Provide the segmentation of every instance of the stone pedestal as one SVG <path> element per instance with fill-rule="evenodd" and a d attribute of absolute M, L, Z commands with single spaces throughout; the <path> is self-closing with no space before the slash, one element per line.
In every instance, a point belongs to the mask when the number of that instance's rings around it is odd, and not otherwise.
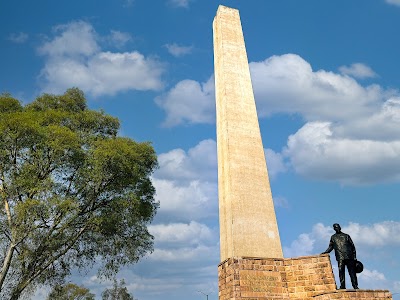
<path fill-rule="evenodd" d="M 268 300 L 273 299 L 316 300 L 348 299 L 359 300 L 391 300 L 392 298 L 389 291 L 381 290 L 337 290 L 329 255 L 317 255 L 304 257 L 280 259 L 266 258 L 234 257 L 226 260 L 219 264 L 218 268 L 219 280 L 219 300 Z"/>

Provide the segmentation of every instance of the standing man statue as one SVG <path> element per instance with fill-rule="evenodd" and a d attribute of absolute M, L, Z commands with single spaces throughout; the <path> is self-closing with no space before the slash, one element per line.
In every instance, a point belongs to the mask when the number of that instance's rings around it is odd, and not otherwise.
<path fill-rule="evenodd" d="M 339 224 L 336 223 L 332 225 L 336 233 L 332 235 L 330 240 L 329 247 L 321 254 L 325 254 L 331 252 L 334 248 L 336 259 L 338 263 L 340 285 L 340 289 L 345 289 L 345 266 L 347 266 L 348 272 L 350 276 L 353 288 L 358 290 L 358 283 L 356 275 L 356 250 L 353 242 L 351 238 L 348 234 L 341 232 L 341 228 Z"/>

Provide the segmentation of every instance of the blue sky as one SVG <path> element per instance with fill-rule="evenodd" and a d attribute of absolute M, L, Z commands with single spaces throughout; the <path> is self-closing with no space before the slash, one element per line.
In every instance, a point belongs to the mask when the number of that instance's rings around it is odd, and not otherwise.
<path fill-rule="evenodd" d="M 2 0 L 0 4 L 0 92 L 7 92 L 27 103 L 43 92 L 62 93 L 69 87 L 77 86 L 85 92 L 90 108 L 103 110 L 121 119 L 121 134 L 139 141 L 151 140 L 159 156 L 160 167 L 153 178 L 161 208 L 150 229 L 155 238 L 155 251 L 136 265 L 121 270 L 117 277 L 124 278 L 130 291 L 139 300 L 165 300 L 204 299 L 203 293 L 210 293 L 209 300 L 217 300 L 217 266 L 219 262 L 216 143 L 213 71 L 212 22 L 219 4 L 239 9 L 243 28 L 278 222 L 285 257 L 318 254 L 327 248 L 333 222 L 339 222 L 345 232 L 352 236 L 366 270 L 359 276 L 360 288 L 384 288 L 400 294 L 400 222 L 399 218 L 400 170 L 400 69 L 399 56 L 400 0 L 283 0 L 277 1 L 255 0 L 154 0 L 16 1 Z M 90 288 L 98 297 L 105 286 L 111 286 L 110 282 L 99 280 L 93 270 L 86 274 L 73 274 L 70 280 Z M 44 299 L 47 289 L 42 287 L 31 299 Z"/>

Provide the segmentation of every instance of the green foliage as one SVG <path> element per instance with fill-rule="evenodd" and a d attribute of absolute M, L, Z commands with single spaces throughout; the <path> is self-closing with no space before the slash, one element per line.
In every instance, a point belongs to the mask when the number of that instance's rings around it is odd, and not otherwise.
<path fill-rule="evenodd" d="M 11 96 L 10 94 L 4 93 L 5 94 L 0 94 L 0 113 L 3 113 L 14 112 L 22 110 L 22 107 L 19 101 Z"/>
<path fill-rule="evenodd" d="M 95 294 L 90 293 L 89 289 L 86 288 L 72 283 L 67 283 L 69 284 L 61 285 L 56 285 L 52 290 L 49 295 L 48 294 L 47 300 L 95 300 L 94 295 Z"/>
<path fill-rule="evenodd" d="M 61 96 L 44 94 L 28 105 L 23 106 L 9 95 L 0 95 L 0 199 L 3 206 L 0 212 L 0 259 L 3 263 L 0 279 L 0 299 L 16 299 L 29 286 L 40 284 L 58 284 L 69 274 L 72 268 L 86 268 L 95 262 L 101 261 L 100 275 L 111 277 L 124 265 L 133 263 L 152 250 L 153 238 L 146 229 L 158 206 L 154 199 L 155 190 L 149 177 L 157 166 L 156 154 L 150 143 L 139 143 L 127 138 L 117 136 L 119 125 L 118 120 L 100 111 L 89 110 L 82 92 L 74 87 Z"/>
<path fill-rule="evenodd" d="M 114 279 L 113 287 L 109 289 L 106 289 L 102 294 L 102 300 L 134 300 L 133 296 L 130 294 L 125 286 L 125 283 L 122 279 L 119 283 L 115 280 Z"/>

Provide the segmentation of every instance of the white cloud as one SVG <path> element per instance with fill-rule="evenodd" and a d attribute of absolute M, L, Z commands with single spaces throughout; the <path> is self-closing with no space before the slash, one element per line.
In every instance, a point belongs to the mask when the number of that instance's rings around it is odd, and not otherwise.
<path fill-rule="evenodd" d="M 351 223 L 343 229 L 347 231 L 351 236 L 354 241 L 358 244 L 363 245 L 370 247 L 395 246 L 400 246 L 400 222 L 390 221 L 385 221 L 383 222 L 377 223 L 370 225 L 363 225 L 356 223 Z"/>
<path fill-rule="evenodd" d="M 174 149 L 166 153 L 163 153 L 158 156 L 159 168 L 154 174 L 153 182 L 157 192 L 156 199 L 160 202 L 160 206 L 158 214 L 158 219 L 171 219 L 185 221 L 197 220 L 216 215 L 218 203 L 217 188 L 217 170 L 216 143 L 212 140 L 204 140 L 186 152 L 182 149 Z"/>
<path fill-rule="evenodd" d="M 387 141 L 391 141 L 400 140 L 400 134 L 398 129 L 400 125 L 400 97 L 391 97 L 382 104 L 380 108 L 376 110 L 373 114 L 366 118 L 353 119 L 336 125 L 333 128 L 334 133 L 338 136 L 349 137 L 353 139 L 365 139 Z"/>
<path fill-rule="evenodd" d="M 53 30 L 56 36 L 51 40 L 45 43 L 40 47 L 38 49 L 39 54 L 51 57 L 67 56 L 69 57 L 84 56 L 88 56 L 92 55 L 100 50 L 96 40 L 97 39 L 97 35 L 91 24 L 83 21 L 77 21 L 66 24 L 56 26 Z"/>
<path fill-rule="evenodd" d="M 170 54 L 176 57 L 179 57 L 191 53 L 193 48 L 192 46 L 181 46 L 175 43 L 171 43 L 173 44 L 166 44 L 165 46 Z"/>
<path fill-rule="evenodd" d="M 163 261 L 181 261 L 195 259 L 205 259 L 210 256 L 210 253 L 214 253 L 218 254 L 218 246 L 217 241 L 219 236 L 217 232 L 211 229 L 207 225 L 192 221 L 188 223 L 174 223 L 153 225 L 149 226 L 149 231 L 154 235 L 155 241 L 155 248 L 153 253 L 149 257 L 150 260 Z"/>
<path fill-rule="evenodd" d="M 383 273 L 378 272 L 377 270 L 373 270 L 371 271 L 367 269 L 364 269 L 363 272 L 358 275 L 359 276 L 361 280 L 373 282 L 386 280 L 386 279 Z"/>
<path fill-rule="evenodd" d="M 152 180 L 157 191 L 156 199 L 160 202 L 160 207 L 158 211 L 158 218 L 164 219 L 168 219 L 172 218 L 176 220 L 188 221 L 193 220 L 197 220 L 216 215 L 218 202 L 217 191 L 217 184 L 214 182 L 206 182 L 194 180 L 183 184 L 175 181 L 154 179 Z"/>
<path fill-rule="evenodd" d="M 355 63 L 348 66 L 343 66 L 339 67 L 339 70 L 342 74 L 352 76 L 356 78 L 362 78 L 360 79 L 367 78 L 372 78 L 377 76 L 377 74 L 368 66 L 364 64 L 360 63 Z"/>
<path fill-rule="evenodd" d="M 323 70 L 313 71 L 311 65 L 299 56 L 294 54 L 287 54 L 280 56 L 273 56 L 261 62 L 250 63 L 250 68 L 259 115 L 264 116 L 278 113 L 301 114 L 306 120 L 313 121 L 318 120 L 341 121 L 369 115 L 377 108 L 386 95 L 378 85 L 362 86 L 354 79 L 350 77 Z"/>
<path fill-rule="evenodd" d="M 214 86 L 213 77 L 206 82 L 201 84 L 192 80 L 185 80 L 181 81 L 165 94 L 156 98 L 156 102 L 160 107 L 166 111 L 167 117 L 163 124 L 168 127 L 175 126 L 184 123 L 190 123 L 194 124 L 199 123 L 211 123 L 215 122 L 215 113 Z"/>
<path fill-rule="evenodd" d="M 311 233 L 304 233 L 300 234 L 298 238 L 292 242 L 290 246 L 283 246 L 284 257 L 293 257 L 311 255 L 316 254 L 315 252 L 321 253 L 325 250 L 329 242 L 330 237 L 332 234 L 332 230 L 329 226 L 325 226 L 321 223 L 318 223 L 313 226 Z"/>
<path fill-rule="evenodd" d="M 158 160 L 160 168 L 157 170 L 154 176 L 160 179 L 198 180 L 215 181 L 217 174 L 217 156 L 216 141 L 209 139 L 200 142 L 194 147 L 190 149 L 186 152 L 182 149 L 174 149 L 166 153 L 163 153 L 158 156 Z"/>
<path fill-rule="evenodd" d="M 291 243 L 290 247 L 284 247 L 283 252 L 284 250 L 285 256 L 286 257 L 294 257 L 307 255 L 311 255 L 314 247 L 314 242 L 316 241 L 312 239 L 309 234 L 300 234 L 298 238 L 294 241 Z"/>
<path fill-rule="evenodd" d="M 400 6 L 400 0 L 385 0 L 387 3 L 395 5 Z"/>
<path fill-rule="evenodd" d="M 392 293 L 395 286 L 395 282 L 392 281 L 386 278 L 385 275 L 377 270 L 370 270 L 366 268 L 364 268 L 363 272 L 357 275 L 359 283 L 359 286 L 364 287 L 368 287 L 368 289 L 386 290 L 390 290 Z"/>
<path fill-rule="evenodd" d="M 193 1 L 194 0 L 169 0 L 169 3 L 173 5 L 173 6 L 180 7 L 188 8 L 189 7 L 189 3 Z"/>
<path fill-rule="evenodd" d="M 109 40 L 115 47 L 120 48 L 124 46 L 125 46 L 126 43 L 132 40 L 132 38 L 130 34 L 128 33 L 115 30 L 111 30 L 111 33 L 109 37 Z"/>
<path fill-rule="evenodd" d="M 12 41 L 12 42 L 20 44 L 25 43 L 28 39 L 29 37 L 27 33 L 21 32 L 17 32 L 19 33 L 11 33 L 8 38 L 8 40 Z"/>
<path fill-rule="evenodd" d="M 46 58 L 45 66 L 41 71 L 39 78 L 42 80 L 43 92 L 61 93 L 72 86 L 76 86 L 95 96 L 106 95 L 112 95 L 122 91 L 131 90 L 158 90 L 162 88 L 161 76 L 164 70 L 164 65 L 155 59 L 147 57 L 136 51 L 120 53 L 115 53 L 107 51 L 102 51 L 98 43 L 99 38 L 91 24 L 82 21 L 78 21 L 64 25 L 56 26 L 55 31 L 56 36 L 51 40 L 43 44 L 37 51 Z M 110 36 L 122 43 L 128 36 L 115 31 Z"/>
<path fill-rule="evenodd" d="M 168 244 L 181 245 L 196 245 L 209 242 L 213 239 L 213 234 L 212 230 L 205 225 L 194 221 L 189 222 L 191 223 L 175 223 L 163 224 L 151 225 L 148 227 L 150 232 L 154 237 L 157 245 L 168 243 Z"/>
<path fill-rule="evenodd" d="M 285 172 L 287 169 L 287 167 L 284 161 L 284 158 L 282 154 L 274 152 L 272 149 L 264 149 L 265 156 L 267 164 L 268 169 L 268 173 L 271 179 L 278 175 L 277 174 Z"/>
<path fill-rule="evenodd" d="M 391 142 L 376 141 L 370 140 L 354 140 L 334 137 L 332 131 L 330 123 L 324 122 L 312 122 L 306 124 L 297 132 L 289 137 L 286 149 L 284 151 L 285 155 L 288 156 L 293 167 L 296 172 L 304 176 L 318 179 L 339 181 L 343 184 L 369 184 L 379 182 L 383 182 L 396 181 L 400 180 L 400 140 Z"/>
<path fill-rule="evenodd" d="M 164 249 L 156 248 L 152 254 L 150 255 L 149 259 L 157 261 L 179 262 L 188 261 L 195 259 L 203 260 L 207 257 L 213 256 L 218 252 L 219 248 L 208 246 L 200 245 L 193 248 L 186 247 L 175 249 Z"/>

